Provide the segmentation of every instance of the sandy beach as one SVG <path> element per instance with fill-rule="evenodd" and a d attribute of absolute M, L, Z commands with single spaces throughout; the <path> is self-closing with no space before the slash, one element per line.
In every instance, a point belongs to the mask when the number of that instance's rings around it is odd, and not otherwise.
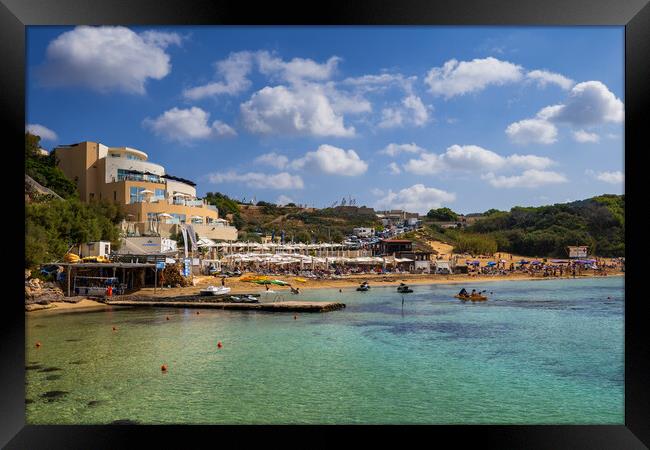
<path fill-rule="evenodd" d="M 472 284 L 481 282 L 515 280 L 537 280 L 556 279 L 560 277 L 552 277 L 532 276 L 521 272 L 508 275 L 470 275 L 466 274 L 446 275 L 418 274 L 393 274 L 387 275 L 377 274 L 348 275 L 340 279 L 307 279 L 303 282 L 297 281 L 295 276 L 279 276 L 270 278 L 287 282 L 303 291 L 314 289 L 349 289 L 358 287 L 363 281 L 368 281 L 371 286 L 396 286 L 402 283 L 413 285 L 424 284 L 449 284 L 460 283 L 471 289 Z M 183 288 L 160 288 L 156 290 L 156 296 L 165 296 L 196 295 L 202 289 L 210 285 L 221 286 L 221 278 L 210 276 L 194 276 L 197 285 Z M 225 286 L 230 287 L 233 294 L 244 293 L 261 293 L 266 291 L 265 286 L 249 282 L 239 281 L 239 278 L 226 278 Z M 279 293 L 290 293 L 290 286 L 269 285 L 269 289 Z M 138 295 L 154 296 L 154 288 L 146 288 L 138 291 Z M 608 276 L 622 276 L 622 272 L 608 272 Z M 596 275 L 581 275 L 580 278 L 597 276 Z"/>

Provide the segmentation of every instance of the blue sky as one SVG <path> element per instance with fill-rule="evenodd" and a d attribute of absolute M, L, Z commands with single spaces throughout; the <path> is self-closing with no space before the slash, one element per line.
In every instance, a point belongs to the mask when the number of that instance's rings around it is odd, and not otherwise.
<path fill-rule="evenodd" d="M 45 149 L 90 139 L 111 146 L 130 146 L 147 152 L 151 161 L 164 165 L 170 174 L 196 180 L 198 192 L 219 191 L 233 197 L 324 207 L 351 195 L 359 205 L 424 212 L 433 207 L 447 206 L 462 213 L 571 201 L 605 193 L 622 193 L 624 176 L 624 28 L 614 27 L 202 27 L 27 27 L 27 127 L 41 135 Z"/>

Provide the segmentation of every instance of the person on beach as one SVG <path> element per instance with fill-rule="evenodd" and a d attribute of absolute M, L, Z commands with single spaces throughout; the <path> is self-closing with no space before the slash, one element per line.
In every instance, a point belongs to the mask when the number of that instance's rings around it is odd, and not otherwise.
<path fill-rule="evenodd" d="M 222 284 L 221 282 L 222 286 L 225 286 L 225 277 L 222 277 Z"/>

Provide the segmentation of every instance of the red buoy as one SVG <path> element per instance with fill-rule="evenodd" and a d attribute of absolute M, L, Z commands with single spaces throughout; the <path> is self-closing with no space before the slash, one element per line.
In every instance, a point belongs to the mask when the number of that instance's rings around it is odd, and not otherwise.
<path fill-rule="evenodd" d="M 170 320 L 169 315 L 168 317 L 167 315 L 166 320 Z"/>
<path fill-rule="evenodd" d="M 222 342 L 220 341 L 218 341 L 217 346 L 218 348 L 222 348 Z"/>
<path fill-rule="evenodd" d="M 164 363 L 161 367 L 161 371 L 163 372 L 167 372 L 168 368 L 169 367 L 165 364 Z"/>
<path fill-rule="evenodd" d="M 40 340 L 39 342 L 38 340 L 35 344 L 35 348 L 36 346 L 37 348 L 41 346 Z"/>
<path fill-rule="evenodd" d="M 198 310 L 196 313 L 197 315 L 201 313 L 199 312 Z"/>
<path fill-rule="evenodd" d="M 112 328 L 112 331 L 116 331 L 117 329 L 114 325 Z"/>

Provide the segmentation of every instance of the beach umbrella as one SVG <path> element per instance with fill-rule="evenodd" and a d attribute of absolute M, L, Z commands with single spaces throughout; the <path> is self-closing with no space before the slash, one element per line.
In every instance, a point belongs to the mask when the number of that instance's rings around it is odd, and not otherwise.
<path fill-rule="evenodd" d="M 154 192 L 150 190 L 146 189 L 144 189 L 138 192 L 141 194 L 153 194 Z"/>
<path fill-rule="evenodd" d="M 158 217 L 165 217 L 169 218 L 173 217 L 173 216 L 167 213 L 160 213 L 159 212 Z"/>
<path fill-rule="evenodd" d="M 497 264 L 496 262 L 490 261 L 487 264 L 487 266 L 493 266 Z"/>

